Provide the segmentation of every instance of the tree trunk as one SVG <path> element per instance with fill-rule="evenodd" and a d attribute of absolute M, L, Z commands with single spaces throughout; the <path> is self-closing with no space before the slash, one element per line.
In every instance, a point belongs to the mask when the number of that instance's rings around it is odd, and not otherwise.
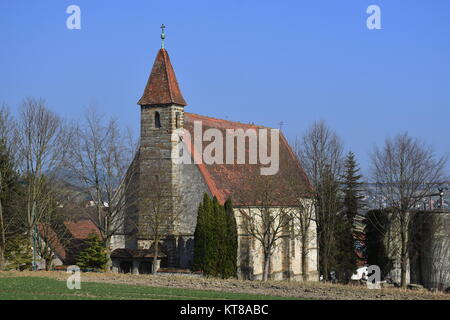
<path fill-rule="evenodd" d="M 302 250 L 301 254 L 302 264 L 301 266 L 302 270 L 302 278 L 304 282 L 308 281 L 308 250 L 303 244 L 302 246 Z"/>
<path fill-rule="evenodd" d="M 45 269 L 46 271 L 50 271 L 51 270 L 52 260 L 53 259 L 45 259 Z"/>
<path fill-rule="evenodd" d="M 5 258 L 4 249 L 3 245 L 0 245 L 0 271 L 3 271 L 5 267 L 6 261 L 5 263 Z"/>
<path fill-rule="evenodd" d="M 269 277 L 270 261 L 271 256 L 270 253 L 265 253 L 264 256 L 264 260 L 263 277 L 263 281 L 268 281 Z"/>
<path fill-rule="evenodd" d="M 406 288 L 407 284 L 407 278 L 406 280 L 407 270 L 408 249 L 407 244 L 408 230 L 407 225 L 405 221 L 401 221 L 401 259 L 400 263 L 401 271 L 401 286 L 402 288 Z"/>
<path fill-rule="evenodd" d="M 157 268 L 158 252 L 158 244 L 159 243 L 155 242 L 154 254 L 153 261 L 152 274 L 155 275 L 157 274 Z"/>
<path fill-rule="evenodd" d="M 402 253 L 401 270 L 401 286 L 402 288 L 406 288 L 407 284 L 407 278 L 406 280 L 407 270 L 407 263 L 405 256 L 404 258 Z"/>
<path fill-rule="evenodd" d="M 406 249 L 404 252 L 403 244 L 402 242 L 401 257 L 401 262 L 400 260 L 401 268 L 401 286 L 402 288 L 406 288 L 407 284 L 407 269 L 408 263 L 407 265 L 408 253 Z"/>
<path fill-rule="evenodd" d="M 105 244 L 105 249 L 107 257 L 106 268 L 106 272 L 110 272 L 112 268 L 111 250 L 110 246 L 111 242 L 111 238 L 110 237 L 106 239 Z"/>
<path fill-rule="evenodd" d="M 30 242 L 32 249 L 32 271 L 37 271 L 37 264 L 36 245 L 35 236 L 33 228 L 28 232 L 30 232 L 29 236 Z"/>
<path fill-rule="evenodd" d="M 324 274 L 323 273 L 323 277 L 324 281 L 328 281 L 329 280 L 329 276 L 328 263 L 326 255 L 323 254 L 322 257 L 322 266 L 323 270 L 322 270 Z M 323 249 L 322 252 L 324 251 Z"/>
<path fill-rule="evenodd" d="M 33 249 L 32 254 L 32 269 L 33 271 L 37 271 L 37 263 L 36 258 L 37 260 L 36 251 L 36 235 L 37 237 L 36 230 L 36 225 L 37 227 L 36 218 L 36 204 L 34 200 L 32 200 L 31 203 L 31 211 L 29 217 L 28 216 L 29 222 L 29 229 L 30 243 Z"/>

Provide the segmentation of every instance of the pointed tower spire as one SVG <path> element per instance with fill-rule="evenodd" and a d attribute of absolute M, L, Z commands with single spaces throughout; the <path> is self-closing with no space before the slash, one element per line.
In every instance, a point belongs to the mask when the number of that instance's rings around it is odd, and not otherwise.
<path fill-rule="evenodd" d="M 142 97 L 138 102 L 139 105 L 155 105 L 174 104 L 182 106 L 187 106 L 186 102 L 183 97 L 179 88 L 177 80 L 168 54 L 164 47 L 164 42 L 165 36 L 164 31 L 165 25 L 161 26 L 162 31 L 161 35 L 162 47 L 159 51 L 154 62 L 149 78 Z"/>

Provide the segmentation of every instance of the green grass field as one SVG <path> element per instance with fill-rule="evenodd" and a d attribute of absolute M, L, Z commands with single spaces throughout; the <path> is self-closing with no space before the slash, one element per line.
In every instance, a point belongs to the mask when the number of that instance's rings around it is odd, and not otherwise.
<path fill-rule="evenodd" d="M 81 282 L 81 290 L 69 290 L 66 285 L 66 282 L 43 277 L 6 277 L 0 279 L 0 300 L 87 300 L 109 300 L 130 299 L 134 300 L 138 299 L 181 300 L 202 300 L 219 299 L 250 300 L 273 299 L 288 299 L 285 297 L 232 293 L 213 291 L 195 290 L 176 288 L 161 288 L 138 285 L 114 284 L 105 283 Z"/>

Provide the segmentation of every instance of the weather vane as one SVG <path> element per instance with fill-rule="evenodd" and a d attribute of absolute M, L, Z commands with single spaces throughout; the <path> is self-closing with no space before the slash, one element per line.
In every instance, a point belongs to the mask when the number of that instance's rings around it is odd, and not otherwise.
<path fill-rule="evenodd" d="M 164 32 L 165 26 L 163 23 L 160 28 L 162 29 L 161 38 L 162 42 L 161 43 L 161 48 L 164 49 L 164 44 L 165 34 Z"/>

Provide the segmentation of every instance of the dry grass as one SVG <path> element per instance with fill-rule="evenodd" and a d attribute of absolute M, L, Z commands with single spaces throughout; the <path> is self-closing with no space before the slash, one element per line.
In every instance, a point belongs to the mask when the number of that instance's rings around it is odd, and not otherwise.
<path fill-rule="evenodd" d="M 194 289 L 201 290 L 211 290 L 240 293 L 262 294 L 275 296 L 294 297 L 307 299 L 360 300 L 450 300 L 450 294 L 438 293 L 432 293 L 425 290 L 421 291 L 417 291 L 395 288 L 385 288 L 377 290 L 371 290 L 363 286 L 354 286 L 325 283 L 310 282 L 306 283 L 281 281 L 270 281 L 265 283 L 260 281 L 245 281 L 232 279 L 226 280 L 211 278 L 202 278 L 179 275 L 138 275 L 107 273 L 83 273 L 81 280 L 88 282 L 100 282 L 118 284 L 122 284 L 145 285 L 153 287 Z M 66 280 L 68 275 L 64 272 L 49 272 L 41 271 L 37 272 L 25 271 L 22 272 L 12 271 L 0 272 L 0 277 L 23 277 L 32 276 L 47 277 L 60 280 Z"/>

